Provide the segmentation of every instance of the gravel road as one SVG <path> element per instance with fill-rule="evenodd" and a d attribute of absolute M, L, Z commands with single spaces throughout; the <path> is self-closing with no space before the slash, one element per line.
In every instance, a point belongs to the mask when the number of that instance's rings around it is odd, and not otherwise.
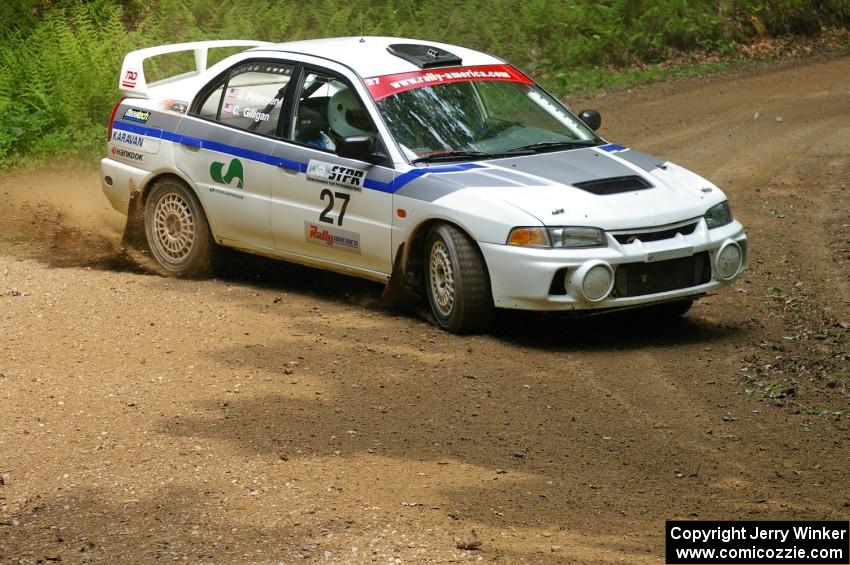
<path fill-rule="evenodd" d="M 250 257 L 238 257 L 213 279 L 186 282 L 147 275 L 119 248 L 123 217 L 111 211 L 99 187 L 96 163 L 55 165 L 48 169 L 5 173 L 0 189 L 0 563 L 131 563 L 161 562 L 264 563 L 662 563 L 664 522 L 669 519 L 848 519 L 850 509 L 850 233 L 850 57 L 773 66 L 657 85 L 573 102 L 573 108 L 595 107 L 603 112 L 602 134 L 618 143 L 669 158 L 715 181 L 728 192 L 734 212 L 747 228 L 752 252 L 749 271 L 736 285 L 701 300 L 681 322 L 661 324 L 632 315 L 573 322 L 530 315 L 503 315 L 491 334 L 460 338 L 434 329 L 421 311 L 397 311 L 382 305 L 379 284 Z M 470 537 L 481 544 L 475 551 L 456 547 Z"/>

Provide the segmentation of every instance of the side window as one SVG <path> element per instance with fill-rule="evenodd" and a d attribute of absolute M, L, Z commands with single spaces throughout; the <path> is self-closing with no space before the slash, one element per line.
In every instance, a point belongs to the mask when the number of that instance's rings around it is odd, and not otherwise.
<path fill-rule="evenodd" d="M 274 135 L 287 89 L 292 75 L 293 66 L 276 63 L 248 63 L 239 66 L 232 70 L 225 90 L 219 122 L 264 135 Z"/>
<path fill-rule="evenodd" d="M 286 137 L 300 143 L 306 144 L 323 150 L 334 151 L 338 141 L 346 137 L 358 135 L 376 135 L 376 130 L 355 90 L 337 77 L 329 74 L 308 70 L 301 87 L 295 98 L 295 117 L 291 130 Z"/>
<path fill-rule="evenodd" d="M 226 81 L 212 91 L 201 105 L 198 113 L 200 117 L 214 120 L 225 125 L 264 135 L 275 135 L 287 89 L 292 77 L 293 66 L 274 62 L 252 62 L 242 64 L 232 69 L 228 74 Z"/>
<path fill-rule="evenodd" d="M 223 83 L 211 92 L 203 103 L 199 111 L 199 116 L 210 119 L 217 119 L 222 94 L 224 87 Z"/>

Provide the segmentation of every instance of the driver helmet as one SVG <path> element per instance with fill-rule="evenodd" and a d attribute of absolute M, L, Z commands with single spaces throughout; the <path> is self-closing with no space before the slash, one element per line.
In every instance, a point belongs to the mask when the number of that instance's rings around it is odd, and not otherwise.
<path fill-rule="evenodd" d="M 328 114 L 328 120 L 332 131 L 342 137 L 362 135 L 369 135 L 374 133 L 368 117 L 353 91 L 348 88 L 344 88 L 333 95 L 329 101 Z"/>

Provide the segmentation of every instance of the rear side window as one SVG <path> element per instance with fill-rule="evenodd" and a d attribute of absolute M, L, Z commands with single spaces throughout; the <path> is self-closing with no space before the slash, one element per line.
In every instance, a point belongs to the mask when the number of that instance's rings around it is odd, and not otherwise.
<path fill-rule="evenodd" d="M 242 64 L 232 69 L 224 83 L 212 91 L 200 107 L 199 116 L 214 120 L 222 124 L 263 135 L 275 135 L 288 87 L 292 76 L 293 66 L 279 63 L 265 62 L 252 62 Z"/>

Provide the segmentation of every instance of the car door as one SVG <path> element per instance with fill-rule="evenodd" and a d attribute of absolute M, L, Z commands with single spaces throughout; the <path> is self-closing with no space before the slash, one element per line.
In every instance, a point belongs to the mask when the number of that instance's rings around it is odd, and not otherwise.
<path fill-rule="evenodd" d="M 271 181 L 271 226 L 275 247 L 282 251 L 384 274 L 391 272 L 392 181 L 395 173 L 389 164 L 374 164 L 338 156 L 335 151 L 336 142 L 345 137 L 356 135 L 379 137 L 358 93 L 351 83 L 339 74 L 323 69 L 306 66 L 301 73 L 301 80 L 293 92 L 292 115 L 282 140 L 275 144 L 275 155 L 279 160 Z"/>
<path fill-rule="evenodd" d="M 273 158 L 274 136 L 278 134 L 286 95 L 295 66 L 277 61 L 248 60 L 239 63 L 201 92 L 190 113 L 181 122 L 178 128 L 179 147 L 175 151 L 176 163 L 179 169 L 196 183 L 213 233 L 226 244 L 249 248 L 274 248 L 269 222 L 270 176 L 276 169 Z"/>

